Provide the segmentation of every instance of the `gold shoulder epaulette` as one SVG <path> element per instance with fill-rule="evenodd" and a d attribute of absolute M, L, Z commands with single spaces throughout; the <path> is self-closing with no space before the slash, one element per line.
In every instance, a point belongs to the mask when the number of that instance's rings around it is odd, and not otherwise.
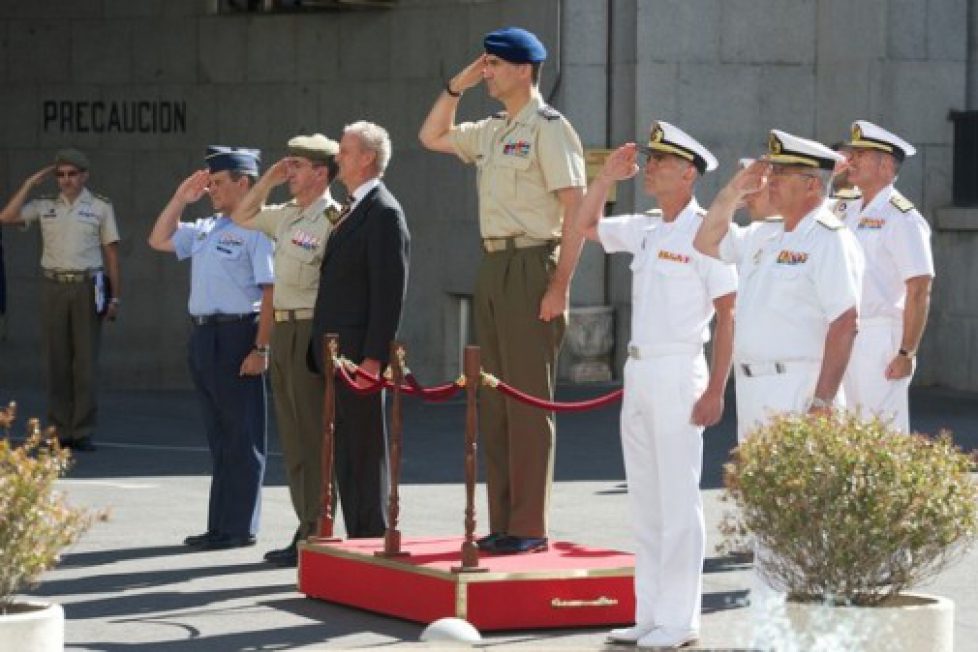
<path fill-rule="evenodd" d="M 861 191 L 854 187 L 852 188 L 841 188 L 835 191 L 831 196 L 836 199 L 851 200 L 858 199 L 862 197 Z"/>
<path fill-rule="evenodd" d="M 112 204 L 112 200 L 104 195 L 98 193 L 92 192 L 92 196 L 102 201 L 107 204 Z"/>
<path fill-rule="evenodd" d="M 560 112 L 548 105 L 543 105 L 538 109 L 537 113 L 542 117 L 547 120 L 558 120 L 561 116 Z"/>
<path fill-rule="evenodd" d="M 830 230 L 838 230 L 844 227 L 844 225 L 834 214 L 823 212 L 816 215 L 816 222 Z"/>
<path fill-rule="evenodd" d="M 766 218 L 764 218 L 763 222 L 769 222 L 774 223 L 779 222 L 783 222 L 783 218 L 780 216 L 775 215 L 777 216 L 770 216 Z"/>
<path fill-rule="evenodd" d="M 906 213 L 914 209 L 915 205 L 908 199 L 898 192 L 894 192 L 890 199 L 890 204 L 902 212 Z"/>
<path fill-rule="evenodd" d="M 34 199 L 41 200 L 53 201 L 57 199 L 57 196 L 53 194 L 40 194 L 42 195 L 39 195 Z"/>
<path fill-rule="evenodd" d="M 662 213 L 662 210 L 658 208 L 653 208 L 646 211 L 645 210 L 645 214 L 651 217 L 661 217 Z"/>
<path fill-rule="evenodd" d="M 506 119 L 507 115 L 506 111 L 500 111 L 492 115 L 493 118 L 498 119 Z"/>

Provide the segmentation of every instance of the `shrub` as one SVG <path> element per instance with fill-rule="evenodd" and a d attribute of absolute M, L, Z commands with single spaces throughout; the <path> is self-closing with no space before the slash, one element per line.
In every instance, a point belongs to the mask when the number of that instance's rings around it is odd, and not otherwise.
<path fill-rule="evenodd" d="M 739 508 L 740 524 L 750 531 L 763 554 L 757 556 L 758 571 L 774 586 L 803 601 L 827 601 L 834 604 L 874 605 L 937 573 L 956 558 L 973 542 L 978 526 L 978 493 L 969 475 L 971 460 L 954 447 L 947 432 L 935 439 L 899 433 L 880 420 L 865 422 L 852 415 L 818 416 L 786 415 L 773 418 L 735 449 L 733 460 L 725 466 L 725 482 L 729 496 Z"/>
<path fill-rule="evenodd" d="M 26 440 L 18 447 L 9 440 L 10 429 L 16 415 L 16 406 L 12 403 L 7 409 L 0 409 L 0 426 L 5 436 L 0 439 L 0 613 L 4 613 L 13 600 L 13 595 L 21 589 L 36 584 L 41 573 L 56 564 L 61 549 L 77 540 L 99 514 L 68 506 L 62 494 L 54 490 L 54 483 L 69 467 L 71 453 L 58 447 L 57 438 L 46 436 L 36 419 L 29 420 Z"/>

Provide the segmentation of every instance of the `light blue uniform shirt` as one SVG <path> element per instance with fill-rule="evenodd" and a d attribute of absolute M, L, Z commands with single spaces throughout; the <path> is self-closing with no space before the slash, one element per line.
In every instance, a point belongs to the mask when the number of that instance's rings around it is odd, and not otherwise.
<path fill-rule="evenodd" d="M 181 222 L 171 240 L 179 261 L 191 257 L 191 289 L 188 307 L 190 314 L 196 316 L 216 314 L 242 314 L 259 311 L 263 291 L 260 285 L 273 283 L 273 256 L 272 245 L 268 238 L 259 232 L 245 229 L 235 224 L 227 216 L 217 215 L 190 222 Z"/>

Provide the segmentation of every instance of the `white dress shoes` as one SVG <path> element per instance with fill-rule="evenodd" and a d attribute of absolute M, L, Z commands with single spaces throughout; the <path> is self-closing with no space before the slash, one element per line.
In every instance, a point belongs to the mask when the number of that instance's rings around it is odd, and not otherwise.
<path fill-rule="evenodd" d="M 699 641 L 699 636 L 698 632 L 690 630 L 682 631 L 670 630 L 659 627 L 638 639 L 637 644 L 640 648 L 645 648 L 655 650 L 668 650 L 677 649 L 695 644 Z"/>
<path fill-rule="evenodd" d="M 632 627 L 614 629 L 607 635 L 607 641 L 610 643 L 636 644 L 639 640 L 648 635 L 655 630 L 655 625 L 636 625 Z"/>

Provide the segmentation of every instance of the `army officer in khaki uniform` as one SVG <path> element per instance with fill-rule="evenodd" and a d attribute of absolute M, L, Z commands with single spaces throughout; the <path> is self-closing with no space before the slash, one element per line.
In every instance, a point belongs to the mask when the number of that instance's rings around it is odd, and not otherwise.
<path fill-rule="evenodd" d="M 119 236 L 111 201 L 87 189 L 89 162 L 82 152 L 72 149 L 57 151 L 54 163 L 28 178 L 0 212 L 0 223 L 40 223 L 42 242 L 41 318 L 42 344 L 48 391 L 48 422 L 57 428 L 61 443 L 76 450 L 91 451 L 95 449 L 92 439 L 97 417 L 97 364 L 102 318 L 115 319 L 119 309 L 120 285 L 117 245 Z M 27 200 L 28 194 L 53 173 L 56 178 L 60 193 Z"/>
<path fill-rule="evenodd" d="M 299 524 L 292 542 L 284 548 L 267 552 L 265 559 L 280 566 L 295 566 L 297 562 L 296 542 L 314 534 L 321 503 L 321 461 L 323 378 L 308 371 L 306 358 L 323 254 L 332 223 L 339 217 L 340 208 L 329 192 L 329 185 L 337 173 L 335 158 L 339 144 L 319 133 L 309 136 L 297 136 L 288 142 L 288 155 L 268 169 L 232 214 L 232 219 L 243 226 L 264 232 L 275 241 L 274 327 L 272 332 L 270 365 L 279 436 L 282 445 L 291 497 Z M 263 206 L 271 189 L 287 181 L 293 200 L 283 205 Z"/>
<path fill-rule="evenodd" d="M 540 70 L 547 51 L 534 34 L 518 28 L 506 28 L 489 33 L 484 40 L 485 52 L 447 83 L 419 132 L 420 141 L 430 150 L 452 154 L 477 166 L 480 227 L 484 252 L 474 296 L 476 332 L 485 370 L 516 387 L 537 397 L 552 399 L 557 355 L 564 332 L 571 277 L 580 255 L 583 238 L 564 217 L 572 214 L 582 198 L 585 176 L 582 147 L 575 130 L 561 114 L 544 103 L 538 87 Z M 478 542 L 483 550 L 502 553 L 530 552 L 547 548 L 546 511 L 553 471 L 555 428 L 552 414 L 509 400 L 494 392 L 484 392 L 480 414 L 489 496 L 490 534 Z M 455 113 L 461 94 L 484 80 L 489 94 L 503 104 L 507 110 L 478 122 L 454 125 Z"/>

